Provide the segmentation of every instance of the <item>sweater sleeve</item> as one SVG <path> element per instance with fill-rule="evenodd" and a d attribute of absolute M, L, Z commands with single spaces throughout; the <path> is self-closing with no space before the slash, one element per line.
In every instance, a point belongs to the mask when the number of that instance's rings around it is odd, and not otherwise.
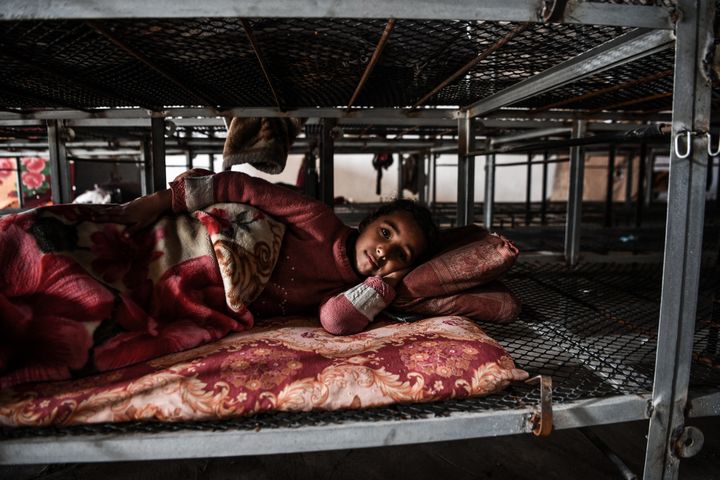
<path fill-rule="evenodd" d="M 320 320 L 324 329 L 333 335 L 347 335 L 360 332 L 373 320 L 375 316 L 391 303 L 395 296 L 395 290 L 380 277 L 368 277 L 365 281 L 325 301 L 320 307 Z"/>
<path fill-rule="evenodd" d="M 176 212 L 194 211 L 215 203 L 232 202 L 252 205 L 279 220 L 284 220 L 288 223 L 299 225 L 326 217 L 335 221 L 337 217 L 329 207 L 322 203 L 285 187 L 273 184 L 262 179 L 239 172 L 227 171 L 212 175 L 180 177 L 169 184 L 172 190 L 172 209 Z"/>

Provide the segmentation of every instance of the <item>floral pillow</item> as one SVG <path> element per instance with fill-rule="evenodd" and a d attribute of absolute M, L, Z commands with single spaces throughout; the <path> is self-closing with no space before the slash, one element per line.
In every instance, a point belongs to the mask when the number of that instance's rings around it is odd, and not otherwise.
<path fill-rule="evenodd" d="M 519 310 L 519 304 L 515 296 L 499 282 L 489 285 L 513 266 L 519 253 L 517 248 L 509 241 L 500 235 L 492 234 L 480 227 L 472 225 L 441 232 L 440 243 L 446 246 L 431 259 L 412 270 L 397 288 L 397 295 L 392 307 L 397 310 L 428 315 L 465 315 L 475 320 L 505 323 L 515 319 Z"/>
<path fill-rule="evenodd" d="M 515 295 L 498 280 L 486 285 L 474 287 L 458 293 L 435 297 L 404 299 L 396 300 L 393 306 L 397 310 L 422 316 L 439 315 L 462 315 L 477 321 L 497 323 L 509 323 L 517 319 L 520 311 L 520 303 Z"/>

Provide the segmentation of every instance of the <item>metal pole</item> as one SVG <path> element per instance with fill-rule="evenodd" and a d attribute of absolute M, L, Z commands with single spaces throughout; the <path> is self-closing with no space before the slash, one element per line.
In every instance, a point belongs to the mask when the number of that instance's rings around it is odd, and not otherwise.
<path fill-rule="evenodd" d="M 331 207 L 334 205 L 334 140 L 331 134 L 331 130 L 335 125 L 335 119 L 322 118 L 320 122 L 321 126 L 321 131 L 319 139 L 320 165 L 320 189 L 321 201 Z"/>
<path fill-rule="evenodd" d="M 24 207 L 24 196 L 22 182 L 21 166 L 21 162 L 20 157 L 15 157 L 16 171 L 17 193 L 18 205 L 19 209 Z M 51 193 L 54 195 L 54 189 Z"/>
<path fill-rule="evenodd" d="M 434 209 L 437 201 L 437 162 L 438 154 L 433 153 L 432 156 L 432 170 L 431 168 L 432 174 L 432 205 Z"/>
<path fill-rule="evenodd" d="M 525 207 L 526 213 L 525 224 L 528 225 L 531 223 L 532 216 L 531 209 L 531 191 L 532 169 L 532 163 L 533 153 L 529 152 L 527 156 L 527 167 L 526 190 L 526 196 Z"/>
<path fill-rule="evenodd" d="M 648 437 L 644 474 L 645 479 L 677 479 L 679 467 L 678 451 L 684 447 L 678 443 L 680 435 L 688 432 L 684 424 L 684 413 L 687 401 L 700 272 L 705 202 L 706 163 L 708 159 L 706 137 L 702 132 L 709 131 L 711 87 L 703 72 L 703 60 L 714 47 L 713 22 L 715 15 L 715 5 L 713 0 L 678 0 L 678 8 L 681 13 L 676 25 L 676 46 L 673 107 L 673 141 L 671 147 L 666 235 L 656 359 Z M 673 146 L 676 135 L 686 137 L 684 131 L 699 132 L 692 136 L 690 158 L 681 159 Z"/>
<path fill-rule="evenodd" d="M 484 216 L 483 222 L 486 229 L 491 231 L 492 227 L 494 203 L 495 173 L 495 162 L 496 158 L 494 153 L 492 154 L 486 155 L 485 174 L 485 195 L 483 212 Z M 490 140 L 489 137 L 486 141 L 486 148 L 490 149 Z"/>
<path fill-rule="evenodd" d="M 566 226 L 565 235 L 565 260 L 568 265 L 573 266 L 577 264 L 579 257 L 579 250 L 581 226 L 584 170 L 584 153 L 582 147 L 577 146 L 570 148 L 570 157 L 569 188 L 567 206 Z M 586 121 L 582 120 L 577 120 L 573 126 L 572 138 L 580 138 L 585 135 L 586 127 Z"/>
<path fill-rule="evenodd" d="M 425 167 L 427 155 L 425 154 L 419 154 L 418 157 L 419 160 L 416 166 L 417 170 L 418 180 L 418 201 L 422 204 L 426 204 L 426 182 Z"/>
<path fill-rule="evenodd" d="M 608 166 L 607 177 L 606 194 L 605 217 L 605 227 L 611 227 L 613 223 L 613 212 L 614 190 L 615 165 L 616 153 L 616 149 L 615 145 L 610 145 L 608 157 Z"/>
<path fill-rule="evenodd" d="M 473 150 L 474 136 L 473 119 L 466 114 L 461 117 L 458 121 L 458 159 L 457 192 L 457 219 L 456 226 L 463 226 L 473 223 L 474 217 L 474 158 L 467 154 Z"/>
<path fill-rule="evenodd" d="M 547 183 L 549 159 L 549 153 L 547 150 L 543 152 L 542 179 L 542 187 L 541 210 L 541 224 L 546 226 L 547 222 L 546 214 L 547 216 Z"/>
<path fill-rule="evenodd" d="M 635 218 L 635 226 L 640 228 L 642 221 L 642 214 L 645 196 L 645 185 L 647 169 L 646 170 L 647 154 L 647 144 L 642 141 L 639 158 L 639 169 L 637 185 L 636 207 Z"/>
<path fill-rule="evenodd" d="M 143 165 L 143 167 L 140 172 L 141 180 L 141 192 L 143 196 L 152 192 L 154 188 L 153 175 L 153 166 L 151 144 L 150 139 L 146 137 L 141 142 L 141 154 Z"/>
<path fill-rule="evenodd" d="M 627 221 L 629 224 L 629 213 L 632 207 L 632 197 L 633 173 L 635 150 L 630 150 L 627 155 L 626 168 L 625 198 L 624 204 L 624 208 L 627 213 L 628 217 Z"/>
<path fill-rule="evenodd" d="M 398 156 L 397 183 L 397 188 L 396 199 L 403 199 L 403 191 L 404 187 L 403 178 L 403 154 L 399 152 Z"/>
<path fill-rule="evenodd" d="M 72 200 L 71 195 L 71 189 L 68 164 L 66 151 L 62 135 L 62 128 L 60 124 L 61 120 L 48 120 L 47 123 L 49 154 L 49 158 L 51 169 L 51 192 L 53 203 L 68 203 Z"/>
<path fill-rule="evenodd" d="M 153 117 L 151 120 L 152 156 L 152 192 L 164 190 L 167 186 L 166 181 L 165 137 L 165 120 L 161 117 Z"/>

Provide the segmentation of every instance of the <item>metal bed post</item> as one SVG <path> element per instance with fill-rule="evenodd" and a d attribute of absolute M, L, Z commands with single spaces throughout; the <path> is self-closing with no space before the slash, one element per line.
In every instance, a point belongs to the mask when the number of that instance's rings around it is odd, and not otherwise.
<path fill-rule="evenodd" d="M 320 166 L 320 200 L 327 205 L 332 207 L 334 203 L 334 142 L 331 131 L 335 124 L 335 119 L 323 118 L 320 122 L 321 126 L 319 140 Z"/>
<path fill-rule="evenodd" d="M 15 165 L 16 169 L 15 171 L 17 186 L 17 191 L 18 207 L 23 209 L 24 205 L 24 198 L 22 182 L 21 162 L 20 157 L 15 157 Z"/>
<path fill-rule="evenodd" d="M 427 156 L 425 153 L 417 155 L 419 156 L 419 161 L 416 166 L 417 170 L 418 184 L 418 199 L 419 203 L 424 204 L 426 203 L 426 182 L 425 167 Z"/>
<path fill-rule="evenodd" d="M 491 230 L 492 226 L 494 205 L 494 199 L 495 179 L 496 167 L 495 163 L 496 157 L 494 153 L 485 155 L 485 195 L 483 213 L 484 214 L 483 223 L 487 230 Z M 491 142 L 489 138 L 486 141 L 486 151 L 490 151 Z"/>
<path fill-rule="evenodd" d="M 583 183 L 584 177 L 584 152 L 582 146 L 573 146 L 570 150 L 569 188 L 567 206 L 566 225 L 564 246 L 565 252 L 564 252 L 566 263 L 571 266 L 575 266 L 579 258 L 580 228 L 582 213 Z M 586 127 L 586 121 L 582 120 L 578 120 L 573 124 L 572 139 L 581 138 L 585 135 Z"/>
<path fill-rule="evenodd" d="M 549 153 L 546 149 L 543 153 L 542 176 L 542 182 L 541 205 L 541 224 L 546 226 L 547 222 L 547 185 L 548 169 Z"/>
<path fill-rule="evenodd" d="M 612 143 L 609 147 L 606 192 L 605 219 L 605 227 L 611 227 L 613 223 L 613 213 L 614 191 L 615 164 L 616 156 L 616 146 Z"/>
<path fill-rule="evenodd" d="M 403 181 L 403 157 L 402 153 L 398 153 L 397 186 L 397 190 L 396 199 L 403 199 L 403 190 L 404 186 Z"/>
<path fill-rule="evenodd" d="M 648 150 L 646 142 L 642 142 L 641 145 L 639 159 L 639 169 L 637 187 L 635 222 L 635 227 L 640 227 L 642 223 L 642 214 L 645 198 L 645 186 L 647 171 L 647 166 Z"/>
<path fill-rule="evenodd" d="M 141 180 L 141 191 L 142 195 L 146 195 L 152 192 L 154 188 L 153 173 L 153 167 L 151 143 L 149 138 L 145 137 L 140 144 L 143 167 L 140 172 Z"/>
<path fill-rule="evenodd" d="M 51 192 L 53 203 L 67 203 L 71 201 L 71 190 L 68 161 L 64 141 L 62 137 L 62 129 L 60 120 L 48 120 L 47 124 L 49 156 L 51 171 Z"/>
<path fill-rule="evenodd" d="M 153 192 L 162 190 L 166 188 L 166 170 L 165 147 L 165 119 L 161 117 L 153 117 L 151 121 L 152 153 L 152 178 Z"/>
<path fill-rule="evenodd" d="M 474 155 L 470 156 L 473 149 L 474 138 L 473 119 L 468 112 L 464 112 L 458 121 L 458 160 L 457 193 L 457 217 L 456 226 L 462 226 L 472 224 L 474 217 Z"/>
<path fill-rule="evenodd" d="M 527 155 L 527 166 L 526 189 L 525 209 L 526 211 L 525 224 L 530 225 L 532 217 L 531 208 L 531 190 L 532 170 L 532 166 L 533 152 L 529 152 Z"/>
<path fill-rule="evenodd" d="M 671 150 L 667 218 L 659 325 L 648 437 L 644 469 L 644 479 L 675 479 L 678 475 L 680 457 L 689 455 L 692 444 L 701 443 L 701 434 L 695 429 L 684 425 L 684 415 L 687 401 L 700 272 L 705 202 L 706 163 L 708 159 L 705 132 L 709 131 L 711 86 L 703 72 L 703 59 L 713 46 L 713 25 L 715 6 L 713 0 L 678 0 L 678 6 L 681 14 L 676 24 L 676 42 Z M 681 138 L 686 142 L 686 150 L 680 154 L 675 147 L 683 148 Z"/>
<path fill-rule="evenodd" d="M 629 149 L 627 154 L 626 169 L 626 173 L 624 209 L 626 217 L 625 216 L 627 224 L 631 223 L 630 222 L 630 213 L 632 209 L 632 198 L 633 174 L 635 150 L 633 149 Z"/>

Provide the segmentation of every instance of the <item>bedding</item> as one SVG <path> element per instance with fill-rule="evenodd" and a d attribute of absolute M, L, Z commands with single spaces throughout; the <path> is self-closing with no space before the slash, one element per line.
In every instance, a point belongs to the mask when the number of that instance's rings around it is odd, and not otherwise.
<path fill-rule="evenodd" d="M 295 411 L 356 409 L 399 403 L 423 402 L 490 394 L 503 389 L 513 381 L 527 379 L 527 373 L 517 367 L 504 349 L 473 322 L 463 317 L 445 316 L 425 319 L 408 324 L 378 321 L 366 332 L 346 337 L 333 336 L 319 327 L 317 317 L 294 317 L 274 320 L 248 331 L 234 333 L 213 343 L 77 380 L 20 385 L 0 391 L 0 424 L 8 426 L 39 426 L 132 421 L 193 421 L 221 419 L 267 411 Z"/>
<path fill-rule="evenodd" d="M 199 345 L 253 326 L 253 318 L 246 306 L 262 292 L 276 263 L 285 227 L 253 207 L 240 204 L 216 204 L 192 214 L 162 217 L 149 229 L 127 237 L 122 225 L 91 222 L 94 212 L 104 207 L 73 204 L 46 207 L 0 218 L 0 333 L 0 389 L 22 382 L 70 378 L 71 374 L 108 370 Z"/>

